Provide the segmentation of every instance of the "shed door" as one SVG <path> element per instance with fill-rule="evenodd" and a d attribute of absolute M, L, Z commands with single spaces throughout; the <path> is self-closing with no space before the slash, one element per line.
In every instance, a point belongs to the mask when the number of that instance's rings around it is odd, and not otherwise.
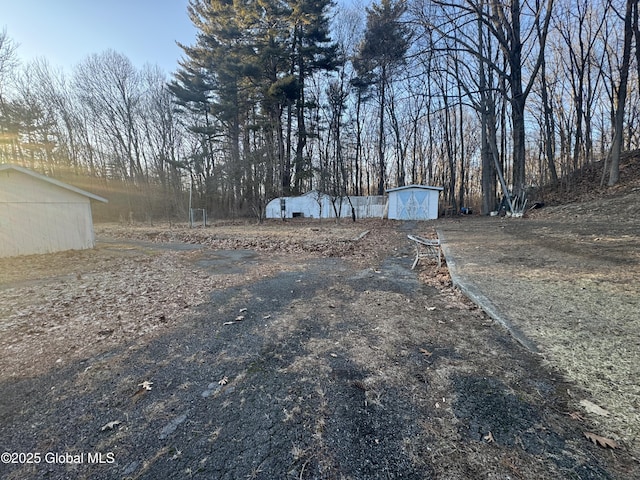
<path fill-rule="evenodd" d="M 429 211 L 429 192 L 426 190 L 408 190 L 398 192 L 398 202 L 397 204 L 398 214 L 397 218 L 403 220 L 425 220 L 429 219 L 428 213 Z"/>

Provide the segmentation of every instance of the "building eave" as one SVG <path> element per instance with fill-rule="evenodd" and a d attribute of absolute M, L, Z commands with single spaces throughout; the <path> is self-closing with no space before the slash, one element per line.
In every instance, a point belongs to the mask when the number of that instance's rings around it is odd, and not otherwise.
<path fill-rule="evenodd" d="M 411 189 L 416 189 L 432 190 L 437 191 L 439 192 L 445 190 L 443 189 L 445 188 L 441 187 L 422 185 L 417 185 L 413 184 L 415 185 L 410 185 L 397 187 L 389 189 L 386 190 L 387 193 L 404 190 Z"/>
<path fill-rule="evenodd" d="M 107 199 L 68 184 L 41 174 L 20 166 L 9 164 L 2 164 L 0 167 L 0 172 L 4 171 L 13 170 L 59 187 L 89 198 L 93 200 L 105 203 L 109 203 Z"/>

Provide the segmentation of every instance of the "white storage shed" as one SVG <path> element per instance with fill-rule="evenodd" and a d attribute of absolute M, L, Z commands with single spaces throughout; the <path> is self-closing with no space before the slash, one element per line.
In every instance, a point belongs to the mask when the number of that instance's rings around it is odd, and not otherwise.
<path fill-rule="evenodd" d="M 312 190 L 306 194 L 294 197 L 281 197 L 271 200 L 266 207 L 266 217 L 271 219 L 304 217 L 305 218 L 336 218 L 336 210 L 340 218 L 352 218 L 352 205 L 357 219 L 364 218 L 383 218 L 387 200 L 385 196 L 356 196 L 337 198 L 332 202 L 332 197 L 316 190 Z"/>
<path fill-rule="evenodd" d="M 101 197 L 19 166 L 5 164 L 0 166 L 0 257 L 47 253 L 68 250 L 94 248 L 95 242 L 91 209 L 91 200 L 103 202 L 108 201 Z"/>
<path fill-rule="evenodd" d="M 408 185 L 387 190 L 388 198 L 388 218 L 399 220 L 426 220 L 438 218 L 438 208 L 439 194 L 444 188 L 438 187 L 419 185 Z"/>

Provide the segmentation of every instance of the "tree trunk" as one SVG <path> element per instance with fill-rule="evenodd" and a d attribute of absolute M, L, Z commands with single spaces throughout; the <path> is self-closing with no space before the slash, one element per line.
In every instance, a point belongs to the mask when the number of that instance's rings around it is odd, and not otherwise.
<path fill-rule="evenodd" d="M 305 121 L 305 95 L 304 91 L 305 77 L 305 70 L 304 59 L 302 53 L 298 52 L 298 63 L 297 67 L 298 73 L 298 80 L 299 96 L 296 102 L 297 130 L 297 141 L 295 153 L 295 189 L 297 193 L 302 193 L 303 189 L 302 181 L 305 174 L 306 167 L 304 163 L 304 151 L 307 141 L 307 135 Z M 296 38 L 299 38 L 299 34 L 296 33 Z M 299 27 L 295 27 L 297 32 Z M 298 49 L 303 48 L 299 45 Z"/>
<path fill-rule="evenodd" d="M 510 81 L 511 93 L 512 135 L 513 149 L 512 170 L 512 183 L 514 194 L 519 194 L 523 192 L 525 188 L 525 173 L 526 155 L 525 132 L 525 97 L 522 88 L 522 74 L 521 51 L 521 45 L 514 47 L 509 57 L 509 61 L 511 72 Z M 514 38 L 514 43 L 520 44 L 519 33 L 516 41 Z M 514 31 L 516 22 L 514 19 Z"/>
<path fill-rule="evenodd" d="M 623 56 L 620 74 L 620 83 L 617 95 L 617 103 L 615 115 L 614 136 L 611 151 L 611 161 L 610 165 L 608 185 L 613 187 L 619 180 L 619 164 L 622 147 L 624 123 L 624 112 L 627 94 L 627 89 L 630 61 L 632 36 L 632 19 L 638 6 L 638 0 L 627 0 L 626 5 Z"/>
<path fill-rule="evenodd" d="M 458 196 L 460 209 L 465 206 L 465 193 L 467 176 L 465 170 L 465 137 L 463 117 L 463 106 L 462 91 L 460 86 L 458 86 L 458 99 L 459 121 L 460 151 L 459 157 L 460 163 L 459 189 Z M 459 66 L 457 58 L 456 61 L 456 77 L 459 78 Z"/>
<path fill-rule="evenodd" d="M 546 79 L 546 63 L 544 58 L 541 65 L 541 94 L 543 107 L 544 123 L 544 140 L 545 156 L 547 161 L 547 165 L 551 179 L 551 184 L 556 185 L 558 181 L 557 173 L 554 156 L 555 156 L 554 120 L 553 113 L 553 109 L 549 99 L 548 90 L 548 85 Z"/>
<path fill-rule="evenodd" d="M 487 90 L 487 80 L 485 62 L 481 59 L 479 63 L 480 80 L 479 78 L 480 96 L 481 136 L 481 158 L 482 166 L 481 179 L 482 201 L 482 214 L 487 215 L 494 210 L 496 201 L 496 173 L 489 143 L 488 134 L 488 128 L 493 128 L 493 138 L 495 138 L 495 121 L 491 126 L 489 122 L 489 105 L 488 96 L 492 94 Z M 484 52 L 482 22 L 478 17 L 479 48 L 481 52 Z"/>
<path fill-rule="evenodd" d="M 445 145 L 446 155 L 448 160 L 449 172 L 448 201 L 454 212 L 458 212 L 458 206 L 456 200 L 456 194 L 455 190 L 456 180 L 456 168 L 452 142 L 453 142 L 451 130 L 450 108 L 448 102 L 448 96 L 443 87 L 443 97 L 445 121 L 443 126 L 444 130 Z"/>
<path fill-rule="evenodd" d="M 356 196 L 362 195 L 362 168 L 361 164 L 362 160 L 362 135 L 361 118 L 362 94 L 359 88 L 357 93 L 356 114 L 356 140 L 355 163 Z"/>
<path fill-rule="evenodd" d="M 386 88 L 386 66 L 382 65 L 382 70 L 380 84 L 380 99 L 379 122 L 378 154 L 379 168 L 378 195 L 384 195 L 385 189 L 385 173 L 386 167 L 384 141 L 384 119 L 385 115 L 384 112 Z"/>

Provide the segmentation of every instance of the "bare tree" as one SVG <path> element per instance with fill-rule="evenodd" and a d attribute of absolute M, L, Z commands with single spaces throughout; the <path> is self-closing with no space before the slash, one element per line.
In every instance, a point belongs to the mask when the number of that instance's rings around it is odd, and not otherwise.
<path fill-rule="evenodd" d="M 637 24 L 637 18 L 638 0 L 626 0 L 626 8 L 624 16 L 624 37 L 622 63 L 620 69 L 620 80 L 617 92 L 617 104 L 615 109 L 614 126 L 614 135 L 610 153 L 611 159 L 609 174 L 608 185 L 613 187 L 619 180 L 619 167 L 623 138 L 625 105 L 627 98 L 628 79 L 630 67 L 631 47 L 633 36 L 633 29 L 634 17 Z"/>
<path fill-rule="evenodd" d="M 525 189 L 525 174 L 526 154 L 525 133 L 526 129 L 525 114 L 526 100 L 530 93 L 542 62 L 553 4 L 553 0 L 532 3 L 515 0 L 508 2 L 490 2 L 486 0 L 468 0 L 450 1 L 432 0 L 440 9 L 440 15 L 434 13 L 433 9 L 422 10 L 427 14 L 422 16 L 422 21 L 428 29 L 437 31 L 443 39 L 453 43 L 455 47 L 475 56 L 482 61 L 490 72 L 504 80 L 510 89 L 502 92 L 509 100 L 511 112 L 512 134 L 512 182 L 514 191 L 518 193 Z M 507 61 L 506 69 L 487 56 L 485 52 L 480 52 L 472 34 L 464 33 L 466 25 L 473 24 L 472 19 L 478 19 L 495 40 Z M 529 73 L 528 78 L 522 77 L 528 57 L 532 57 L 531 67 L 525 70 Z M 531 20 L 523 24 L 523 18 Z M 539 27 L 540 35 L 534 34 Z"/>
<path fill-rule="evenodd" d="M 141 81 L 144 92 L 141 108 L 141 119 L 145 142 L 143 155 L 146 159 L 145 164 L 149 165 L 153 177 L 158 179 L 164 196 L 161 206 L 165 215 L 175 215 L 179 213 L 179 199 L 182 192 L 182 177 L 187 169 L 187 165 L 180 157 L 180 147 L 182 142 L 183 130 L 175 117 L 176 113 L 173 104 L 173 97 L 168 88 L 165 74 L 158 68 L 149 65 L 143 68 Z"/>
<path fill-rule="evenodd" d="M 77 68 L 74 78 L 74 85 L 78 93 L 79 98 L 89 109 L 107 137 L 102 139 L 103 147 L 113 149 L 115 154 L 112 164 L 116 171 L 125 178 L 136 180 L 143 180 L 147 172 L 142 163 L 141 134 L 139 121 L 141 96 L 140 76 L 128 58 L 114 51 L 109 50 L 102 53 L 89 55 Z"/>
<path fill-rule="evenodd" d="M 556 16 L 556 24 L 554 30 L 563 41 L 566 47 L 565 54 L 558 56 L 566 71 L 571 88 L 573 104 L 575 111 L 574 141 L 572 159 L 574 171 L 580 167 L 583 161 L 591 162 L 591 111 L 595 97 L 594 92 L 600 77 L 600 73 L 594 79 L 591 71 L 594 64 L 594 56 L 610 7 L 610 2 L 601 2 L 597 6 L 593 1 L 581 0 L 562 5 L 562 13 Z"/>
<path fill-rule="evenodd" d="M 2 101 L 3 93 L 3 89 L 5 86 L 9 77 L 13 74 L 19 63 L 17 56 L 17 46 L 13 40 L 9 37 L 5 27 L 0 33 L 0 101 Z"/>
<path fill-rule="evenodd" d="M 16 131 L 7 97 L 7 87 L 10 78 L 14 75 L 18 65 L 18 61 L 16 52 L 17 46 L 8 36 L 5 28 L 0 33 L 0 161 L 5 162 L 12 161 L 17 143 Z"/>
<path fill-rule="evenodd" d="M 37 60 L 31 66 L 34 77 L 34 88 L 42 104 L 48 108 L 56 123 L 57 155 L 59 163 L 71 169 L 76 175 L 85 171 L 86 166 L 83 161 L 86 153 L 82 149 L 82 142 L 81 138 L 83 126 L 79 116 L 77 99 L 62 70 L 55 70 L 44 60 Z"/>

